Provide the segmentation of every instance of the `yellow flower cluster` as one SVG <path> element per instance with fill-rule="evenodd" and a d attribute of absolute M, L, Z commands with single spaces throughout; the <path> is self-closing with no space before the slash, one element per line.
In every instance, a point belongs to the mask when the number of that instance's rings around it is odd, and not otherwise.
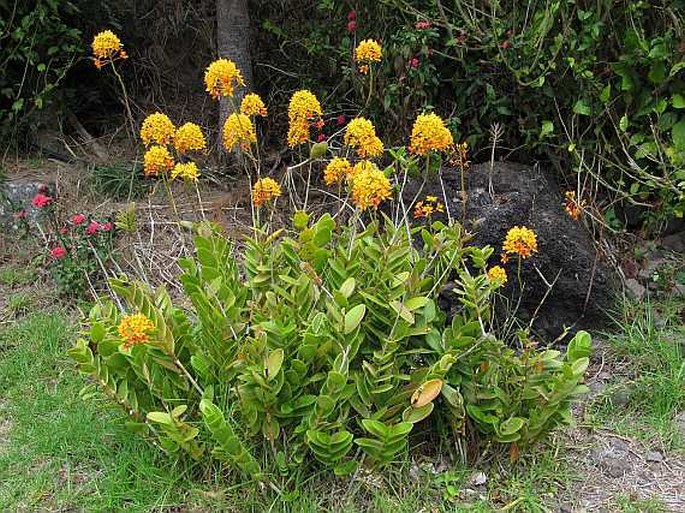
<path fill-rule="evenodd" d="M 435 114 L 432 113 L 428 114 L 422 114 L 418 116 L 413 126 L 410 142 L 409 152 L 419 155 L 424 155 L 431 151 L 444 151 L 450 148 L 454 143 L 452 135 L 445 125 L 444 121 Z"/>
<path fill-rule="evenodd" d="M 376 41 L 369 39 L 360 42 L 355 50 L 355 60 L 359 66 L 359 72 L 363 74 L 368 73 L 370 64 L 380 62 L 382 58 L 382 50 L 380 45 Z"/>
<path fill-rule="evenodd" d="M 205 81 L 206 90 L 212 98 L 217 99 L 221 97 L 232 97 L 236 86 L 245 86 L 244 80 L 242 74 L 233 61 L 222 58 L 211 63 L 206 70 L 204 79 Z"/>
<path fill-rule="evenodd" d="M 362 211 L 371 207 L 375 209 L 379 206 L 382 201 L 391 197 L 391 186 L 390 182 L 383 172 L 377 168 L 375 164 L 367 161 L 363 161 L 355 165 L 352 174 L 352 199 L 356 206 Z"/>
<path fill-rule="evenodd" d="M 356 150 L 357 154 L 362 158 L 371 158 L 381 156 L 384 150 L 383 143 L 376 135 L 375 127 L 369 120 L 360 117 L 351 120 L 347 126 L 344 137 L 344 141 L 345 145 L 349 146 Z"/>
<path fill-rule="evenodd" d="M 174 167 L 171 172 L 171 180 L 179 178 L 188 181 L 197 181 L 200 174 L 197 165 L 193 162 L 189 162 L 185 163 L 177 163 Z"/>
<path fill-rule="evenodd" d="M 352 167 L 350 163 L 346 158 L 337 157 L 329 162 L 324 171 L 324 183 L 329 186 L 340 183 L 350 174 Z"/>
<path fill-rule="evenodd" d="M 118 331 L 119 335 L 123 341 L 122 348 L 127 349 L 134 345 L 145 344 L 150 340 L 149 336 L 155 327 L 153 323 L 148 317 L 141 313 L 129 315 L 123 317 L 118 326 Z"/>
<path fill-rule="evenodd" d="M 174 166 L 174 161 L 166 146 L 152 145 L 146 152 L 144 156 L 144 173 L 148 176 L 156 176 L 164 172 L 171 170 Z"/>
<path fill-rule="evenodd" d="M 175 133 L 175 126 L 167 115 L 159 112 L 157 112 L 147 116 L 142 125 L 140 135 L 143 142 L 146 146 L 151 144 L 168 145 L 173 141 Z"/>
<path fill-rule="evenodd" d="M 227 118 L 223 128 L 222 140 L 225 149 L 230 152 L 233 151 L 236 146 L 245 151 L 249 150 L 251 144 L 256 143 L 256 134 L 255 129 L 251 120 L 247 115 L 239 113 L 232 113 Z"/>
<path fill-rule="evenodd" d="M 240 110 L 241 113 L 248 116 L 256 116 L 267 117 L 267 110 L 264 103 L 259 95 L 254 93 L 246 94 L 241 103 Z"/>
<path fill-rule="evenodd" d="M 307 90 L 300 90 L 294 93 L 290 101 L 288 113 L 289 120 L 288 143 L 291 148 L 293 148 L 308 141 L 310 137 L 310 126 L 313 121 L 322 116 L 322 109 L 318 100 L 314 94 Z"/>
<path fill-rule="evenodd" d="M 267 177 L 258 180 L 253 187 L 253 203 L 256 207 L 260 207 L 265 203 L 281 196 L 282 192 L 280 185 L 274 180 L 271 178 Z"/>
<path fill-rule="evenodd" d="M 499 287 L 500 287 L 507 282 L 507 274 L 505 270 L 501 266 L 497 265 L 490 268 L 487 273 L 488 280 L 492 283 Z"/>
<path fill-rule="evenodd" d="M 525 259 L 538 251 L 537 240 L 536 235 L 534 231 L 524 226 L 515 226 L 510 229 L 506 235 L 503 247 L 504 252 L 503 259 L 505 261 L 508 254 L 518 254 L 521 258 Z"/>
<path fill-rule="evenodd" d="M 432 217 L 436 213 L 440 213 L 444 212 L 444 205 L 440 202 L 436 196 L 427 195 L 425 201 L 420 201 L 416 203 L 413 215 L 415 219 L 424 218 L 428 218 Z"/>
<path fill-rule="evenodd" d="M 200 127 L 196 124 L 191 122 L 187 122 L 177 129 L 174 136 L 174 146 L 177 152 L 182 155 L 192 151 L 200 152 L 206 150 L 206 140 Z"/>
<path fill-rule="evenodd" d="M 118 36 L 108 29 L 97 34 L 94 38 L 91 45 L 93 53 L 93 59 L 95 66 L 99 69 L 109 62 L 119 59 L 125 59 L 128 57 Z"/>

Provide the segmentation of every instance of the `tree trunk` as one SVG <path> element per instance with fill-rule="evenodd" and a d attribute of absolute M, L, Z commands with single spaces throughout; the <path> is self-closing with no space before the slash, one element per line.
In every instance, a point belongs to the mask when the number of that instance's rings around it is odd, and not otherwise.
<path fill-rule="evenodd" d="M 242 73 L 248 90 L 253 86 L 253 79 L 250 46 L 250 24 L 248 4 L 248 0 L 217 0 L 216 6 L 217 18 L 217 44 L 219 57 L 226 58 L 233 60 Z M 231 100 L 222 98 L 220 102 L 220 127 L 222 127 L 225 120 L 232 110 Z M 245 93 L 245 89 L 236 90 L 235 102 L 237 106 Z"/>

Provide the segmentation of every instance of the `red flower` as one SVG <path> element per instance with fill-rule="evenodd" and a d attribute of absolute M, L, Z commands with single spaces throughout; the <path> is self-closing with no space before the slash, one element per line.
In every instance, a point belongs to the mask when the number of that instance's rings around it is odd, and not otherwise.
<path fill-rule="evenodd" d="M 322 142 L 326 140 L 326 135 L 322 133 L 319 133 L 317 137 L 317 142 Z"/>
<path fill-rule="evenodd" d="M 66 250 L 65 248 L 61 246 L 56 246 L 58 247 L 53 248 L 50 253 L 51 257 L 56 258 L 54 259 L 59 259 L 63 258 L 66 254 Z"/>
<path fill-rule="evenodd" d="M 102 231 L 106 232 L 110 232 L 113 228 L 113 224 L 111 222 L 107 222 L 105 223 L 100 225 L 99 228 Z"/>
<path fill-rule="evenodd" d="M 68 233 L 69 229 L 66 225 L 59 230 L 59 233 L 62 235 L 66 235 Z"/>
<path fill-rule="evenodd" d="M 98 222 L 94 221 L 91 221 L 87 227 L 85 231 L 86 235 L 90 236 L 95 234 L 98 230 L 100 226 Z"/>
<path fill-rule="evenodd" d="M 32 200 L 32 205 L 37 208 L 43 208 L 51 204 L 53 200 L 51 197 L 46 195 L 42 193 L 37 193 Z"/>
<path fill-rule="evenodd" d="M 325 126 L 325 121 L 324 123 L 323 119 L 318 119 L 314 124 L 315 127 L 320 130 Z"/>
<path fill-rule="evenodd" d="M 83 214 L 77 214 L 72 216 L 71 221 L 74 225 L 79 225 L 85 222 L 86 218 Z"/>
<path fill-rule="evenodd" d="M 420 64 L 420 60 L 416 57 L 414 57 L 410 60 L 409 65 L 412 69 L 416 69 L 418 68 Z"/>
<path fill-rule="evenodd" d="M 13 216 L 17 219 L 25 219 L 26 215 L 26 211 L 22 209 L 22 210 L 19 211 L 14 213 Z"/>
<path fill-rule="evenodd" d="M 346 119 L 345 115 L 341 114 L 336 118 L 336 122 L 338 126 L 341 126 L 345 124 L 346 123 Z"/>
<path fill-rule="evenodd" d="M 347 16 L 348 21 L 356 21 L 357 15 L 355 10 L 350 10 Z"/>
<path fill-rule="evenodd" d="M 504 49 L 505 50 L 511 47 L 511 42 L 509 41 L 505 41 L 499 44 L 500 48 Z"/>
<path fill-rule="evenodd" d="M 430 28 L 431 26 L 432 25 L 430 21 L 420 21 L 415 24 L 415 28 L 419 30 L 422 30 Z"/>
<path fill-rule="evenodd" d="M 350 21 L 347 26 L 347 31 L 351 33 L 352 33 L 356 32 L 357 28 L 357 23 L 354 21 Z"/>

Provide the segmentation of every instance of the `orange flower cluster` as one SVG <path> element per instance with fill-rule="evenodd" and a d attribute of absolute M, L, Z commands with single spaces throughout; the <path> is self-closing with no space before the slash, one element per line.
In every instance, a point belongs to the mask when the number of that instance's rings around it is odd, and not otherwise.
<path fill-rule="evenodd" d="M 565 210 L 570 217 L 574 220 L 578 220 L 581 216 L 584 210 L 587 205 L 586 201 L 583 199 L 579 201 L 576 199 L 576 195 L 575 191 L 567 191 L 565 194 Z"/>
<path fill-rule="evenodd" d="M 153 145 L 148 149 L 144 155 L 144 173 L 148 176 L 157 176 L 161 173 L 170 171 L 174 166 L 174 160 L 166 147 L 159 145 Z"/>
<path fill-rule="evenodd" d="M 118 36 L 108 29 L 97 34 L 94 38 L 91 45 L 93 53 L 93 60 L 96 68 L 100 69 L 108 63 L 113 62 L 119 59 L 124 59 L 128 58 L 127 53 L 123 50 L 123 46 Z"/>
<path fill-rule="evenodd" d="M 255 116 L 266 117 L 268 113 L 265 105 L 263 101 L 260 96 L 254 93 L 248 93 L 243 99 L 241 103 L 240 110 L 241 113 L 248 116 Z"/>
<path fill-rule="evenodd" d="M 351 190 L 352 200 L 359 209 L 363 211 L 369 208 L 377 208 L 382 201 L 391 197 L 391 185 L 389 180 L 385 174 L 373 163 L 366 161 L 362 161 L 355 165 L 351 174 Z"/>
<path fill-rule="evenodd" d="M 246 86 L 241 72 L 232 60 L 221 58 L 211 63 L 206 70 L 204 79 L 206 88 L 211 97 L 217 100 L 223 97 L 233 97 L 236 86 Z"/>
<path fill-rule="evenodd" d="M 310 125 L 321 123 L 322 109 L 318 100 L 314 94 L 307 90 L 301 90 L 294 93 L 290 101 L 288 113 L 289 120 L 288 143 L 291 149 L 310 140 Z"/>
<path fill-rule="evenodd" d="M 364 159 L 377 157 L 383 154 L 384 148 L 382 141 L 377 137 L 374 125 L 368 120 L 362 117 L 351 120 L 347 126 L 344 137 L 344 144 L 356 150 L 359 157 Z"/>
<path fill-rule="evenodd" d="M 265 203 L 281 196 L 282 192 L 280 185 L 274 180 L 271 178 L 267 177 L 261 179 L 256 182 L 253 188 L 253 203 L 256 207 L 260 207 Z"/>
<path fill-rule="evenodd" d="M 488 270 L 487 275 L 489 281 L 498 287 L 500 287 L 507 282 L 507 273 L 502 267 L 497 265 L 498 266 L 494 266 Z"/>
<path fill-rule="evenodd" d="M 536 235 L 534 231 L 524 226 L 515 226 L 507 232 L 503 246 L 503 255 L 502 260 L 506 262 L 508 255 L 512 254 L 516 254 L 525 259 L 531 256 L 538 251 L 537 240 Z"/>
<path fill-rule="evenodd" d="M 454 143 L 452 135 L 441 118 L 435 114 L 430 113 L 428 114 L 422 114 L 418 116 L 413 126 L 412 131 L 409 149 L 410 152 L 419 155 L 424 155 L 429 152 L 434 151 L 442 152 L 448 150 Z"/>
<path fill-rule="evenodd" d="M 420 201 L 416 203 L 413 215 L 415 219 L 426 218 L 430 218 L 436 213 L 440 213 L 444 212 L 444 205 L 440 202 L 436 196 L 427 195 L 424 201 Z"/>
<path fill-rule="evenodd" d="M 145 344 L 149 342 L 150 338 L 149 336 L 155 327 L 153 323 L 148 317 L 141 313 L 124 316 L 118 326 L 118 331 L 119 335 L 123 341 L 122 346 L 125 350 L 135 345 Z"/>
<path fill-rule="evenodd" d="M 324 183 L 329 186 L 340 183 L 349 176 L 352 170 L 352 166 L 348 160 L 340 157 L 336 157 L 328 163 L 324 171 Z"/>
<path fill-rule="evenodd" d="M 174 146 L 177 152 L 182 155 L 193 151 L 198 152 L 204 151 L 206 148 L 206 141 L 201 129 L 197 124 L 191 122 L 187 122 L 177 129 L 174 136 Z"/>
<path fill-rule="evenodd" d="M 360 42 L 355 50 L 355 60 L 358 64 L 359 73 L 368 74 L 371 64 L 380 62 L 382 58 L 382 48 L 377 42 L 371 39 L 367 39 Z"/>
<path fill-rule="evenodd" d="M 156 144 L 165 146 L 171 144 L 174 138 L 176 129 L 173 123 L 167 115 L 160 112 L 156 112 L 147 116 L 143 122 L 140 133 L 141 139 L 145 145 Z"/>

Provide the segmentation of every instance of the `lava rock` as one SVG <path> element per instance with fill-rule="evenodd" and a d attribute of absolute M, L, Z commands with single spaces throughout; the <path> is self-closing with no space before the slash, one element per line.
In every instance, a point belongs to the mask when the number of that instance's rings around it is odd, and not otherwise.
<path fill-rule="evenodd" d="M 43 192 L 48 195 L 53 196 L 53 188 L 42 182 L 16 182 L 8 181 L 0 186 L 0 227 L 7 229 L 18 229 L 18 221 L 17 214 L 23 211 L 27 219 L 35 218 L 37 211 L 32 205 L 32 199 L 38 192 Z"/>
<path fill-rule="evenodd" d="M 490 265 L 500 264 L 499 257 L 507 231 L 515 225 L 531 227 L 537 233 L 538 253 L 523 262 L 521 274 L 524 289 L 516 315 L 527 324 L 537 311 L 532 330 L 548 339 L 556 339 L 567 327 L 573 330 L 598 328 L 606 325 L 608 320 L 607 312 L 611 310 L 619 293 L 620 280 L 611 268 L 604 262 L 591 237 L 581 222 L 572 220 L 564 210 L 564 200 L 551 172 L 546 172 L 538 168 L 509 163 L 497 162 L 492 171 L 494 197 L 488 193 L 489 164 L 474 165 L 466 172 L 467 192 L 465 219 L 463 202 L 445 201 L 453 220 L 464 221 L 465 228 L 474 235 L 471 244 L 479 246 L 490 245 L 495 249 Z M 427 181 L 415 180 L 406 184 L 403 193 L 403 200 L 411 209 L 414 199 L 423 200 L 427 194 L 443 198 L 442 187 L 438 180 Z M 513 257 L 506 266 L 509 278 L 508 283 L 502 290 L 512 306 L 517 304 L 521 291 L 517 276 L 517 258 Z M 459 170 L 442 169 L 446 198 L 461 198 Z M 546 298 L 549 283 L 554 285 Z M 456 304 L 458 300 L 452 293 L 452 299 Z"/>

